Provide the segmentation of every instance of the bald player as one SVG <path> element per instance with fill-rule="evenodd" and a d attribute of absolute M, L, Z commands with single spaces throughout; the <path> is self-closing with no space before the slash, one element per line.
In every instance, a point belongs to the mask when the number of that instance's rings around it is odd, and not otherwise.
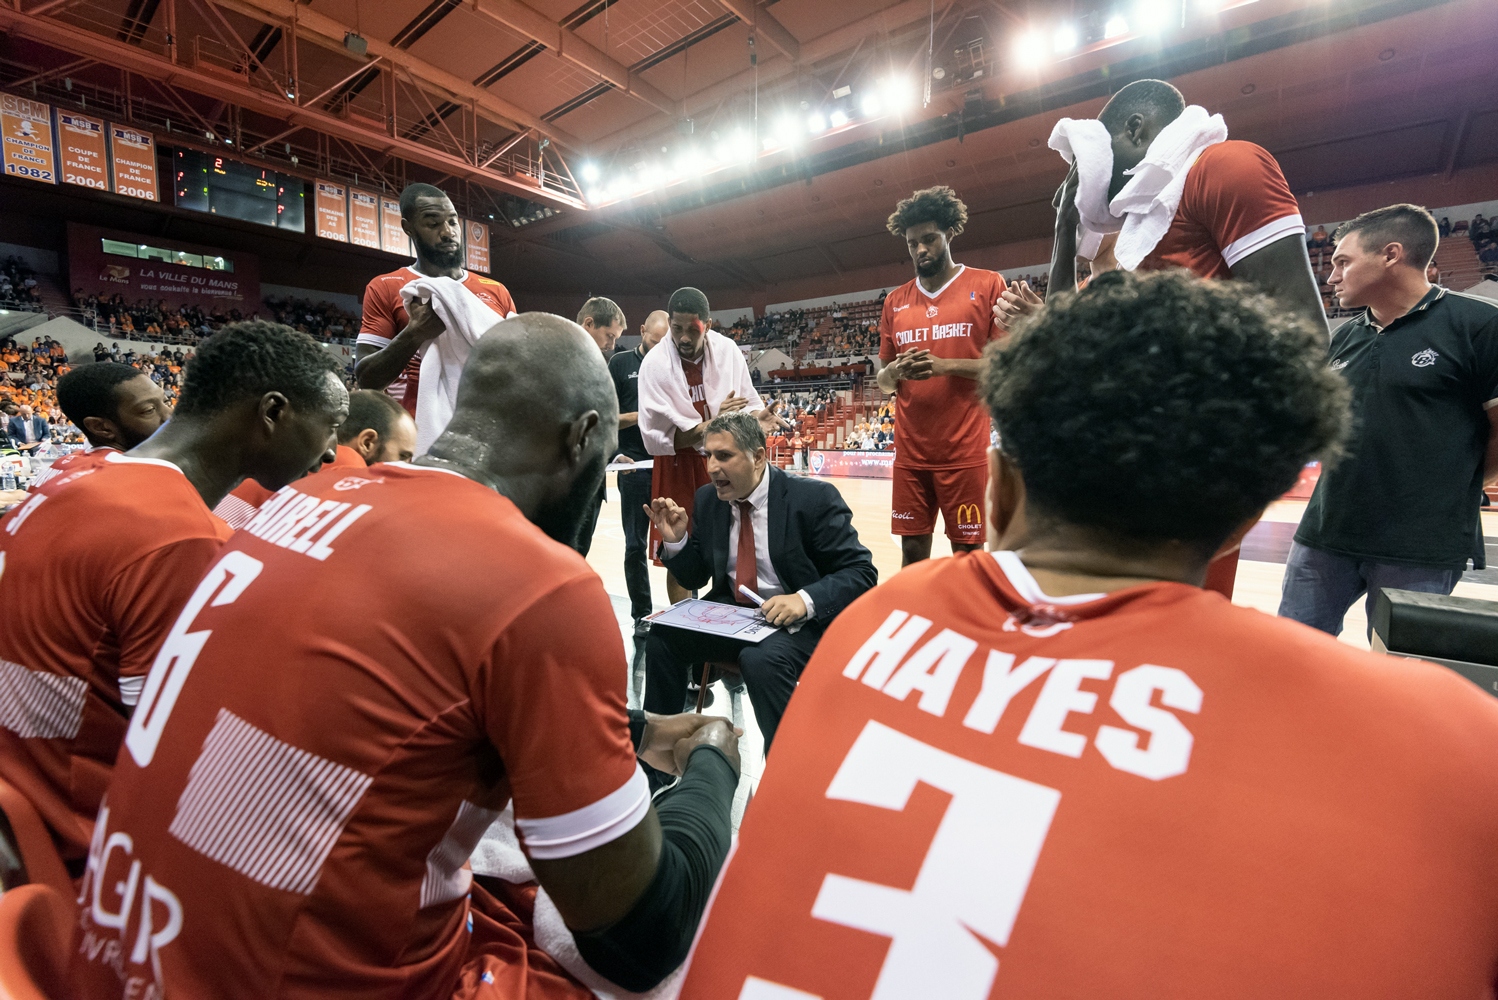
<path fill-rule="evenodd" d="M 90 997 L 187 996 L 588 998 L 591 994 L 537 945 L 530 910 L 544 906 L 532 887 L 474 880 L 464 863 L 494 821 L 509 817 L 549 903 L 575 938 L 574 971 L 641 992 L 680 964 L 729 844 L 729 812 L 738 772 L 736 736 L 724 720 L 626 712 L 623 643 L 600 579 L 568 544 L 616 446 L 617 409 L 600 352 L 579 326 L 557 316 L 529 314 L 499 324 L 478 341 L 462 377 L 452 422 L 417 464 L 389 463 L 362 473 L 324 471 L 292 486 L 231 540 L 184 610 L 154 671 L 100 819 L 82 891 L 85 902 L 72 958 L 75 991 Z M 684 777 L 656 809 L 635 754 Z M 141 874 L 139 891 L 124 886 L 132 870 Z"/>
<path fill-rule="evenodd" d="M 1305 228 L 1296 200 L 1272 154 L 1253 143 L 1227 139 L 1205 146 L 1187 168 L 1185 184 L 1176 213 L 1167 231 L 1138 265 L 1139 270 L 1185 268 L 1202 278 L 1244 280 L 1278 301 L 1280 306 L 1325 329 L 1325 313 L 1305 244 Z M 1108 190 L 1109 199 L 1115 198 L 1131 180 L 1130 172 L 1145 159 L 1159 134 L 1187 110 L 1182 92 L 1163 80 L 1140 80 L 1121 88 L 1097 116 L 1112 136 L 1113 167 Z M 1074 165 L 1056 195 L 1055 245 L 1048 295 L 1076 288 L 1076 253 L 1078 169 Z M 1232 598 L 1239 552 L 1236 546 L 1215 560 L 1204 585 Z M 1041 301 L 1027 289 L 1007 291 L 994 313 L 1007 322 L 1038 307 Z"/>
<path fill-rule="evenodd" d="M 99 450 L 72 463 L 0 522 L 0 606 L 5 609 L 5 627 L 0 629 L 0 776 L 20 789 L 40 811 L 66 861 L 82 865 L 104 790 L 148 670 L 204 569 L 210 564 L 230 530 L 210 512 L 232 485 L 249 476 L 269 490 L 279 489 L 332 450 L 336 430 L 347 411 L 347 397 L 331 357 L 308 335 L 271 322 L 249 321 L 230 325 L 201 343 L 188 367 L 174 417 L 131 451 Z"/>
<path fill-rule="evenodd" d="M 349 393 L 349 413 L 339 428 L 334 456 L 327 468 L 361 469 L 378 462 L 409 461 L 413 458 L 416 441 L 415 421 L 394 398 L 383 392 L 361 389 Z M 260 508 L 276 491 L 266 489 L 253 479 L 247 477 L 215 506 L 214 513 L 234 529 L 242 528 L 252 520 Z M 320 457 L 312 473 L 324 467 Z"/>

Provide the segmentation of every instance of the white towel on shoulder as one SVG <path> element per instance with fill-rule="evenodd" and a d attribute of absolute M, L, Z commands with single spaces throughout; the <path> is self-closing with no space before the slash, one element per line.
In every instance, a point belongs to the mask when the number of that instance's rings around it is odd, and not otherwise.
<path fill-rule="evenodd" d="M 1203 107 L 1190 105 L 1158 134 L 1140 163 L 1126 172 L 1131 178 L 1121 191 L 1099 212 L 1099 190 L 1105 200 L 1113 169 L 1111 139 L 1101 121 L 1062 119 L 1054 129 L 1049 144 L 1069 162 L 1078 160 L 1079 182 L 1077 205 L 1082 221 L 1078 253 L 1087 258 L 1094 256 L 1103 233 L 1120 232 L 1114 252 L 1121 268 L 1132 271 L 1152 251 L 1170 227 L 1180 203 L 1188 173 L 1203 149 L 1226 140 L 1229 132 L 1221 115 L 1209 115 Z"/>
<path fill-rule="evenodd" d="M 677 429 L 690 430 L 702 421 L 691 399 L 679 353 L 672 338 L 667 337 L 645 355 L 638 377 L 639 415 L 638 423 L 646 449 L 652 455 L 664 456 L 676 454 L 674 433 Z M 763 403 L 752 381 L 746 361 L 738 344 L 718 332 L 708 330 L 702 362 L 704 392 L 709 416 L 716 415 L 723 400 L 732 392 L 748 400 L 747 412 L 763 410 Z"/>
<path fill-rule="evenodd" d="M 592 969 L 582 957 L 570 930 L 544 888 L 538 887 L 533 914 L 532 927 L 535 943 L 601 1000 L 664 1000 L 678 993 L 684 973 L 684 966 L 677 969 L 654 989 L 644 994 L 632 993 L 609 981 Z M 512 884 L 523 884 L 537 881 L 514 831 L 513 802 L 488 829 L 470 858 L 470 867 L 475 873 L 501 879 Z"/>
<path fill-rule="evenodd" d="M 415 418 L 417 429 L 416 455 L 423 455 L 446 427 L 453 415 L 459 380 L 474 343 L 493 326 L 504 318 L 486 305 L 459 281 L 449 277 L 420 276 L 403 286 L 399 294 L 407 308 L 413 299 L 428 300 L 446 328 L 443 333 L 427 344 L 422 357 Z"/>

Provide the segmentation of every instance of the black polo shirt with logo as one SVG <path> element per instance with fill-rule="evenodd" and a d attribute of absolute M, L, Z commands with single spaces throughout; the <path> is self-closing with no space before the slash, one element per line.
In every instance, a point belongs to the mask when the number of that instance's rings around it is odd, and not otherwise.
<path fill-rule="evenodd" d="M 638 412 L 638 377 L 643 358 L 639 348 L 615 353 L 607 365 L 616 391 L 620 413 Z M 650 460 L 651 456 L 645 448 L 639 427 L 635 426 L 619 429 L 618 451 L 636 461 Z"/>
<path fill-rule="evenodd" d="M 1329 365 L 1343 375 L 1352 391 L 1353 427 L 1344 459 L 1322 473 L 1294 539 L 1303 545 L 1352 558 L 1464 570 L 1470 557 L 1478 569 L 1485 567 L 1480 515 L 1484 459 L 1490 431 L 1488 411 L 1498 405 L 1498 304 L 1434 286 L 1414 309 L 1380 330 L 1368 311 L 1341 326 L 1332 336 Z"/>

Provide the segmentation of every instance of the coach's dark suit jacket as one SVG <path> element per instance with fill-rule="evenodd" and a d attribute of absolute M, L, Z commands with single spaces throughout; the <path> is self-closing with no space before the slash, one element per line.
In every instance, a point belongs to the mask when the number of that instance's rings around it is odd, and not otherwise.
<path fill-rule="evenodd" d="M 804 589 L 814 604 L 813 621 L 825 626 L 854 600 L 877 584 L 877 570 L 851 523 L 851 512 L 835 487 L 825 481 L 789 476 L 772 466 L 765 471 L 770 478 L 768 503 L 769 555 L 784 592 L 790 595 Z M 734 604 L 736 587 L 726 571 L 732 516 L 729 504 L 719 499 L 711 483 L 697 490 L 691 533 L 684 550 L 662 560 L 680 585 L 696 590 L 712 582 L 705 599 Z"/>

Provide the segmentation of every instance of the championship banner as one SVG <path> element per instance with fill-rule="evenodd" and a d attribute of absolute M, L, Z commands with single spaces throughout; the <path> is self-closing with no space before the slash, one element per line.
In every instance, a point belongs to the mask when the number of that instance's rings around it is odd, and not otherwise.
<path fill-rule="evenodd" d="M 356 189 L 349 188 L 349 227 L 350 241 L 355 245 L 377 249 L 381 249 L 381 238 L 380 199 L 378 195 Z"/>
<path fill-rule="evenodd" d="M 892 479 L 895 451 L 829 451 L 815 450 L 810 452 L 810 471 L 812 475 L 824 477 L 839 477 L 873 479 Z"/>
<path fill-rule="evenodd" d="M 113 189 L 116 194 L 159 202 L 156 159 L 156 145 L 151 135 L 128 126 L 111 125 L 111 148 L 113 167 Z"/>
<path fill-rule="evenodd" d="M 48 104 L 7 94 L 0 94 L 0 134 L 3 138 L 4 173 L 50 183 L 56 183 L 55 153 L 53 137 L 51 108 Z"/>
<path fill-rule="evenodd" d="M 465 265 L 467 269 L 481 272 L 487 274 L 491 273 L 489 253 L 489 231 L 487 225 L 471 220 L 463 220 L 466 237 L 466 252 Z"/>
<path fill-rule="evenodd" d="M 58 127 L 60 171 L 62 182 L 94 189 L 106 191 L 110 188 L 108 169 L 105 123 L 98 119 L 76 113 L 59 110 L 57 115 Z"/>
<path fill-rule="evenodd" d="M 320 180 L 315 182 L 315 230 L 317 236 L 345 243 L 349 242 L 348 223 L 347 193 L 344 186 L 330 182 Z"/>
<path fill-rule="evenodd" d="M 400 207 L 398 200 L 381 197 L 380 201 L 381 207 L 381 247 L 385 252 L 414 258 L 414 252 L 409 238 L 401 227 Z"/>

